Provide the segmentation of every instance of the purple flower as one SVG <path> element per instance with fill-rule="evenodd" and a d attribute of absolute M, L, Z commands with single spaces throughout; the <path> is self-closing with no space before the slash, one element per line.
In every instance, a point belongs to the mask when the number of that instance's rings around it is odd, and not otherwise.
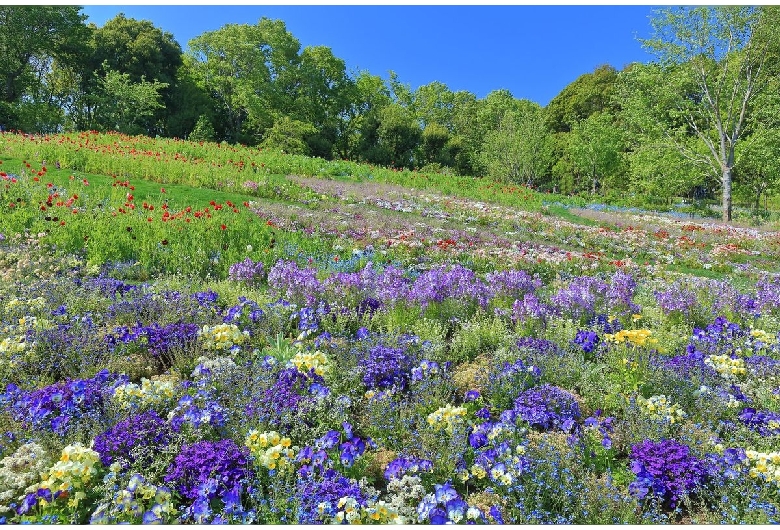
<path fill-rule="evenodd" d="M 264 267 L 262 262 L 255 262 L 250 258 L 247 257 L 244 261 L 236 263 L 230 266 L 229 270 L 228 279 L 235 281 L 240 281 L 249 284 L 258 283 L 262 280 L 264 273 Z"/>
<path fill-rule="evenodd" d="M 385 479 L 389 481 L 395 478 L 398 479 L 407 474 L 415 475 L 422 472 L 429 473 L 433 471 L 433 463 L 429 460 L 421 459 L 414 457 L 399 457 L 390 462 L 387 466 L 384 473 Z"/>
<path fill-rule="evenodd" d="M 647 440 L 632 447 L 630 458 L 632 472 L 638 477 L 630 487 L 631 493 L 641 499 L 651 492 L 664 500 L 671 508 L 675 507 L 682 496 L 691 493 L 707 479 L 708 473 L 704 462 L 690 454 L 688 446 L 669 439 L 663 439 L 658 442 Z"/>
<path fill-rule="evenodd" d="M 124 461 L 131 464 L 135 461 L 135 449 L 152 449 L 141 453 L 151 457 L 156 447 L 163 448 L 169 444 L 172 434 L 170 426 L 153 411 L 149 411 L 131 417 L 116 424 L 112 428 L 96 437 L 94 441 L 94 450 L 100 454 L 101 461 L 106 467 L 116 461 Z M 149 465 L 150 461 L 138 462 L 143 465 Z"/>
<path fill-rule="evenodd" d="M 20 390 L 14 385 L 9 385 L 1 400 L 9 403 L 11 413 L 15 420 L 29 425 L 34 428 L 43 428 L 63 436 L 77 426 L 80 419 L 88 417 L 98 418 L 103 414 L 104 408 L 113 393 L 113 389 L 116 385 L 127 381 L 127 377 L 104 370 L 92 378 L 80 380 L 69 380 L 26 392 Z"/>
<path fill-rule="evenodd" d="M 745 425 L 751 429 L 766 437 L 780 435 L 780 413 L 769 411 L 757 411 L 753 408 L 744 408 L 739 415 L 739 420 Z"/>
<path fill-rule="evenodd" d="M 248 449 L 244 447 L 238 447 L 230 438 L 219 442 L 203 441 L 184 447 L 169 467 L 165 480 L 171 482 L 182 496 L 191 501 L 199 498 L 199 486 L 205 483 L 210 478 L 216 479 L 218 485 L 212 496 L 221 496 L 228 491 L 238 487 L 252 475 L 247 460 Z"/>
<path fill-rule="evenodd" d="M 480 392 L 477 390 L 470 390 L 465 393 L 464 400 L 467 402 L 472 402 L 477 400 L 480 396 Z"/>
<path fill-rule="evenodd" d="M 393 387 L 404 389 L 407 385 L 411 376 L 412 360 L 402 348 L 394 348 L 379 344 L 369 350 L 358 363 L 363 375 L 362 380 L 368 389 L 385 389 Z"/>
<path fill-rule="evenodd" d="M 586 330 L 578 330 L 577 334 L 572 342 L 573 345 L 581 348 L 586 353 L 592 353 L 595 349 L 600 340 L 598 335 L 594 331 Z"/>
<path fill-rule="evenodd" d="M 575 398 L 572 394 L 556 386 L 546 384 L 526 390 L 515 400 L 513 409 L 519 418 L 536 428 L 543 430 L 558 428 L 569 432 L 574 426 L 574 421 L 580 417 L 580 410 Z"/>
<path fill-rule="evenodd" d="M 308 478 L 310 479 L 299 481 L 296 499 L 299 505 L 298 514 L 298 524 L 315 524 L 321 522 L 318 505 L 324 503 L 331 506 L 331 513 L 326 514 L 330 516 L 335 515 L 335 509 L 340 498 L 349 496 L 354 498 L 359 506 L 364 506 L 368 500 L 356 482 L 345 477 L 336 471 L 331 469 L 325 471 L 321 477 L 313 475 Z"/>
<path fill-rule="evenodd" d="M 295 262 L 280 260 L 271 268 L 268 274 L 268 283 L 274 296 L 278 296 L 301 306 L 314 305 L 322 293 L 323 287 L 316 276 L 317 270 L 312 268 L 300 269 Z"/>
<path fill-rule="evenodd" d="M 560 289 L 550 297 L 550 301 L 556 309 L 556 313 L 564 316 L 569 315 L 576 319 L 587 321 L 591 319 L 599 305 L 604 299 L 609 287 L 604 281 L 593 277 L 583 276 L 573 278 L 567 286 Z"/>

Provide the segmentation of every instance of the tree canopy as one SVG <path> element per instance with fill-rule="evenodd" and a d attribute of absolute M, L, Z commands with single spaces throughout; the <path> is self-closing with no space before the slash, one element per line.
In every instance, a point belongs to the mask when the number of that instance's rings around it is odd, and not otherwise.
<path fill-rule="evenodd" d="M 755 208 L 780 190 L 777 151 L 780 147 L 780 8 L 773 6 L 665 7 L 651 17 L 652 36 L 642 44 L 656 56 L 654 62 L 627 65 L 620 71 L 607 63 L 577 77 L 544 107 L 499 88 L 481 99 L 467 91 L 454 91 L 438 80 L 413 88 L 391 70 L 384 77 L 368 71 L 354 71 L 326 45 L 303 46 L 282 21 L 262 18 L 255 24 L 229 24 L 191 39 L 185 52 L 173 36 L 146 20 L 136 20 L 120 14 L 100 27 L 86 23 L 79 6 L 1 6 L 0 11 L 0 126 L 34 132 L 92 129 L 238 143 L 325 158 L 342 158 L 403 168 L 481 176 L 567 193 L 606 194 L 626 200 L 644 195 L 661 202 L 680 196 L 718 197 L 724 220 L 731 220 L 733 196 Z"/>

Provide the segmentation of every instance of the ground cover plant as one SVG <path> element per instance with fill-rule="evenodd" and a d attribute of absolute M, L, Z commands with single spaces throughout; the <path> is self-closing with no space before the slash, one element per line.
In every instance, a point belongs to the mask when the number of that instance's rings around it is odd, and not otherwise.
<path fill-rule="evenodd" d="M 69 523 L 646 523 L 770 523 L 780 521 L 780 234 L 774 231 L 646 213 L 561 209 L 559 198 L 521 189 L 480 191 L 486 182 L 462 187 L 432 177 L 222 146 L 91 133 L 81 138 L 2 135 L 6 155 L 0 169 L 0 512 L 2 522 Z M 352 173 L 336 176 L 340 164 Z"/>

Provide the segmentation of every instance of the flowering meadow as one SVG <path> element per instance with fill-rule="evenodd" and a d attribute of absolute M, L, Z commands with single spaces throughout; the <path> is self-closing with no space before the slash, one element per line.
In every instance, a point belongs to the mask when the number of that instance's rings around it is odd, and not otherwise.
<path fill-rule="evenodd" d="M 238 147 L 89 133 L 44 137 L 2 133 L 0 174 L 0 523 L 240 523 L 267 524 L 370 523 L 582 524 L 651 523 L 763 524 L 780 522 L 780 233 L 770 227 L 743 227 L 645 212 L 600 212 L 578 202 L 475 179 L 470 183 L 343 162 L 327 162 Z"/>

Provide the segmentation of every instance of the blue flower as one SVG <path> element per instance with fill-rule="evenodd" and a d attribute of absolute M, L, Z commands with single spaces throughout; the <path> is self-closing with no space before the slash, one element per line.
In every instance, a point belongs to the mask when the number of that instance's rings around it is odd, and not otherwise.
<path fill-rule="evenodd" d="M 315 447 L 322 449 L 330 449 L 334 447 L 338 444 L 340 437 L 340 433 L 334 430 L 330 430 L 323 436 L 315 441 Z"/>
<path fill-rule="evenodd" d="M 455 498 L 447 502 L 445 507 L 447 511 L 447 516 L 449 520 L 456 523 L 463 519 L 467 510 L 468 510 L 468 506 L 466 502 L 459 498 Z"/>
<path fill-rule="evenodd" d="M 192 508 L 192 514 L 194 519 L 197 524 L 203 524 L 206 522 L 207 518 L 211 516 L 212 512 L 209 503 L 207 499 L 200 498 L 193 503 Z"/>
<path fill-rule="evenodd" d="M 458 497 L 457 491 L 453 488 L 449 482 L 444 483 L 446 484 L 440 485 L 435 485 L 435 498 L 437 502 L 441 503 L 445 503 Z"/>
<path fill-rule="evenodd" d="M 430 511 L 429 518 L 430 523 L 436 525 L 447 524 L 449 521 L 447 512 L 441 508 L 437 507 Z"/>

